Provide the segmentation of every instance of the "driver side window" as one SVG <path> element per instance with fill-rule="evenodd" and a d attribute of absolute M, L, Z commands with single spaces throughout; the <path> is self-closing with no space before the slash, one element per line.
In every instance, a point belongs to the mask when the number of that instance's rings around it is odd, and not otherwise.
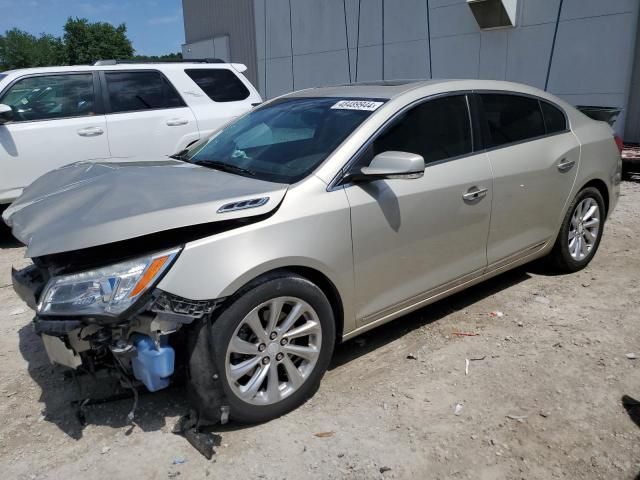
<path fill-rule="evenodd" d="M 374 156 L 385 151 L 400 151 L 422 155 L 426 165 L 439 161 L 464 155 L 472 152 L 472 139 L 470 119 L 465 95 L 454 95 L 427 101 L 416 106 L 406 112 L 379 136 L 371 145 L 368 150 L 363 163 L 369 164 Z"/>
<path fill-rule="evenodd" d="M 8 105 L 14 110 L 14 122 L 41 120 L 94 115 L 95 113 L 95 103 L 92 73 L 84 74 L 48 75 L 30 77 L 18 80 L 0 99 L 0 103 Z"/>

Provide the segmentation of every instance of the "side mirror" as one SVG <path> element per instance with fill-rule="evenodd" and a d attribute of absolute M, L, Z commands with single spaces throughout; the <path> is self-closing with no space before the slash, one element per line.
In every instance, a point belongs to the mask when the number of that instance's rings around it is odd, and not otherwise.
<path fill-rule="evenodd" d="M 359 182 L 372 181 L 382 179 L 413 179 L 422 177 L 424 175 L 425 165 L 423 157 L 420 155 L 406 152 L 396 151 L 386 151 L 375 156 L 368 167 L 364 167 L 347 175 L 348 180 L 354 182 Z"/>
<path fill-rule="evenodd" d="M 0 104 L 0 125 L 6 123 L 14 119 L 14 113 L 12 108 L 8 105 L 4 104 Z"/>

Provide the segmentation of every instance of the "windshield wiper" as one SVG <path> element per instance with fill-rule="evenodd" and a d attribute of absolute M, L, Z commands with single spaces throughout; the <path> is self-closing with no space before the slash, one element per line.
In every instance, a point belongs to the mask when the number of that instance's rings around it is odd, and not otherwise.
<path fill-rule="evenodd" d="M 239 174 L 243 174 L 255 177 L 256 173 L 248 169 L 227 163 L 214 160 L 199 160 L 191 163 L 195 163 L 194 164 L 212 168 L 226 172 Z"/>

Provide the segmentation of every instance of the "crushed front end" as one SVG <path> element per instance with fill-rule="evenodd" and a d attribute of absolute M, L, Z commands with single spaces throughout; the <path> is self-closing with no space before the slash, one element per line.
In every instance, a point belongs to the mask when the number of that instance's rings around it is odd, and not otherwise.
<path fill-rule="evenodd" d="M 135 390 L 142 384 L 152 393 L 186 377 L 189 386 L 193 377 L 190 373 L 191 366 L 210 365 L 206 346 L 197 349 L 198 339 L 220 300 L 191 300 L 179 297 L 154 287 L 179 256 L 181 248 L 174 248 L 156 253 L 106 264 L 104 258 L 99 266 L 81 262 L 83 255 L 77 255 L 77 262 L 69 262 L 70 255 L 34 258 L 34 264 L 19 271 L 12 270 L 13 285 L 16 292 L 36 313 L 33 323 L 35 332 L 42 338 L 50 362 L 85 373 L 107 372 L 120 379 L 121 386 Z M 196 411 L 203 410 L 198 404 L 193 406 Z M 195 383 L 201 382 L 196 372 Z"/>

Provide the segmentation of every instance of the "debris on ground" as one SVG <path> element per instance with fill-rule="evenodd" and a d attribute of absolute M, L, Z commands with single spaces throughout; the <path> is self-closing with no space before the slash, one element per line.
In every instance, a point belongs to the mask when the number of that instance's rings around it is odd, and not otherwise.
<path fill-rule="evenodd" d="M 389 467 L 385 466 L 381 467 L 380 467 L 379 471 L 381 474 L 385 474 L 383 473 L 393 470 Z"/>
<path fill-rule="evenodd" d="M 454 415 L 455 415 L 459 416 L 462 412 L 464 407 L 464 404 L 462 403 L 457 403 L 454 408 Z"/>
<path fill-rule="evenodd" d="M 457 336 L 477 336 L 481 335 L 479 333 L 467 332 L 452 332 L 452 335 Z"/>
<path fill-rule="evenodd" d="M 468 375 L 469 373 L 469 367 L 470 361 L 467 357 L 467 359 L 465 359 L 465 375 Z"/>
<path fill-rule="evenodd" d="M 633 360 L 638 358 L 636 353 L 628 353 L 624 355 L 627 357 L 625 358 Z"/>
<path fill-rule="evenodd" d="M 538 294 L 534 296 L 534 301 L 535 301 L 538 303 L 546 305 L 550 305 L 551 301 L 550 299 L 544 296 Z"/>
<path fill-rule="evenodd" d="M 172 433 L 182 436 L 199 452 L 210 461 L 215 452 L 213 447 L 220 445 L 221 436 L 207 431 L 200 428 L 196 413 L 192 411 L 181 417 L 172 429 Z"/>
<path fill-rule="evenodd" d="M 412 353 L 409 353 L 406 357 L 406 359 L 415 360 L 417 360 L 417 356 Z"/>
<path fill-rule="evenodd" d="M 528 417 L 527 415 L 507 415 L 506 417 L 513 420 L 523 423 Z"/>
<path fill-rule="evenodd" d="M 331 437 L 335 435 L 335 432 L 331 431 L 327 431 L 323 432 L 318 432 L 313 435 L 319 438 L 326 438 Z"/>
<path fill-rule="evenodd" d="M 105 454 L 109 452 L 110 451 L 110 447 L 108 446 L 106 446 L 101 449 L 101 454 Z"/>
<path fill-rule="evenodd" d="M 489 316 L 493 317 L 497 317 L 499 318 L 504 316 L 504 313 L 500 311 L 493 311 L 489 313 Z"/>
<path fill-rule="evenodd" d="M 183 457 L 175 457 L 172 463 L 174 465 L 178 465 L 186 463 L 186 459 Z"/>

